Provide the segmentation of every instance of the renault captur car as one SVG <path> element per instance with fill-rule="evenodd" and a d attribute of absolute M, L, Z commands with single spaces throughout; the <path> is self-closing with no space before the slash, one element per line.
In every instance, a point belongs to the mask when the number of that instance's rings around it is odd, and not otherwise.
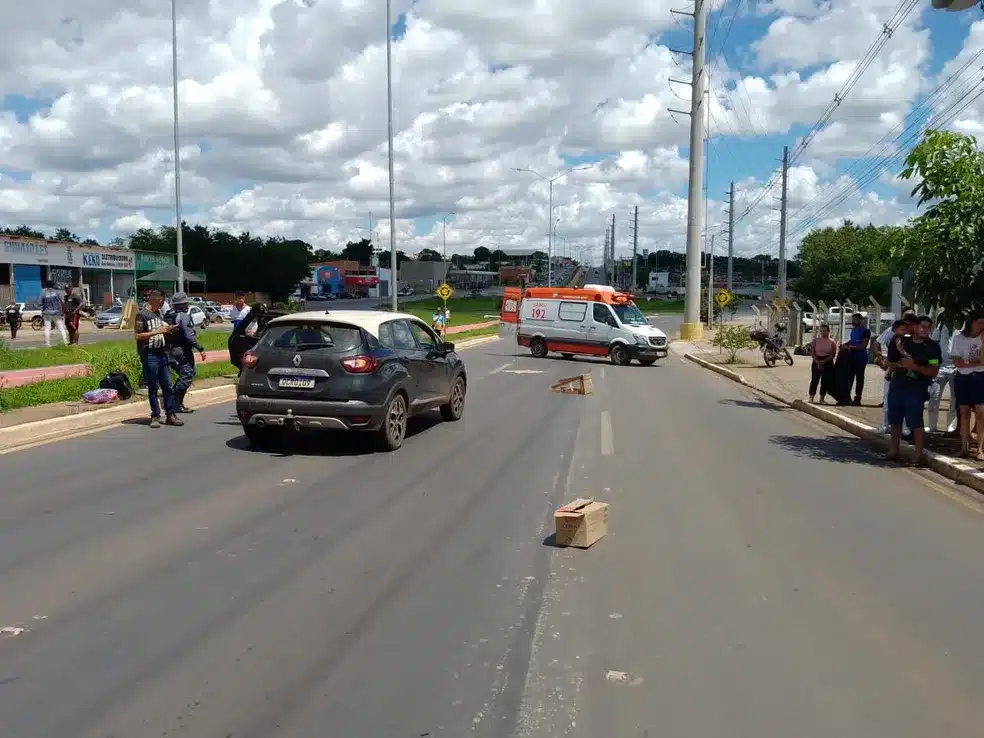
<path fill-rule="evenodd" d="M 445 421 L 458 421 L 463 415 L 467 385 L 466 369 L 453 344 L 442 340 L 425 322 L 413 315 L 381 311 L 326 310 L 290 314 L 272 318 L 255 337 L 255 344 L 241 356 L 242 369 L 238 380 L 236 410 L 246 436 L 253 444 L 264 444 L 286 431 L 331 430 L 373 433 L 383 450 L 396 450 L 402 446 L 410 416 L 438 410 Z"/>

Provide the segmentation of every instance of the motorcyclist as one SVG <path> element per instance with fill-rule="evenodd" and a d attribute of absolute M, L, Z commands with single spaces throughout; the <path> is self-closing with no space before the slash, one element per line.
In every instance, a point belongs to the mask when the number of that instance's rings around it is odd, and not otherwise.
<path fill-rule="evenodd" d="M 198 351 L 203 362 L 207 356 L 198 338 L 189 312 L 190 300 L 185 292 L 175 292 L 171 298 L 171 309 L 165 315 L 163 320 L 179 328 L 167 335 L 167 348 L 169 363 L 179 376 L 174 386 L 175 404 L 179 413 L 190 413 L 194 411 L 185 405 L 185 398 L 194 380 L 196 371 L 194 351 Z"/>

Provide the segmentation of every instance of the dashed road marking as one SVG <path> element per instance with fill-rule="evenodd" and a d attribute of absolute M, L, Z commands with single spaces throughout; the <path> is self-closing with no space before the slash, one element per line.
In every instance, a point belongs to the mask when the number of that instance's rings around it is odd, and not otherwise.
<path fill-rule="evenodd" d="M 615 451 L 614 446 L 614 439 L 610 413 L 606 410 L 601 412 L 601 452 L 603 456 L 609 456 L 614 455 Z"/>

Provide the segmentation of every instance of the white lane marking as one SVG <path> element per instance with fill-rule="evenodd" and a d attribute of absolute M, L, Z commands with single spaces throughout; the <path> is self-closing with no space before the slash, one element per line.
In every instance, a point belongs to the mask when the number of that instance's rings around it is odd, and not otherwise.
<path fill-rule="evenodd" d="M 507 369 L 516 362 L 510 362 L 505 364 L 504 364 L 489 372 L 489 375 L 493 375 L 501 372 Z"/>
<path fill-rule="evenodd" d="M 604 379 L 605 377 L 605 368 L 603 365 L 600 370 L 600 375 L 601 379 Z"/>
<path fill-rule="evenodd" d="M 607 411 L 601 411 L 601 452 L 603 456 L 610 456 L 614 454 L 614 439 L 610 413 Z"/>
<path fill-rule="evenodd" d="M 510 369 L 503 372 L 508 373 L 516 375 L 536 375 L 545 373 L 545 371 L 538 370 L 518 369 Z"/>

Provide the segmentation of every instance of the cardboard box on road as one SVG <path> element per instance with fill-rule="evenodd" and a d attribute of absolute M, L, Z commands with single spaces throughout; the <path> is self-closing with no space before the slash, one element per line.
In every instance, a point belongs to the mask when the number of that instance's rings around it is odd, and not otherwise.
<path fill-rule="evenodd" d="M 559 508 L 555 513 L 555 545 L 588 548 L 608 533 L 609 505 L 592 499 L 580 498 Z"/>

